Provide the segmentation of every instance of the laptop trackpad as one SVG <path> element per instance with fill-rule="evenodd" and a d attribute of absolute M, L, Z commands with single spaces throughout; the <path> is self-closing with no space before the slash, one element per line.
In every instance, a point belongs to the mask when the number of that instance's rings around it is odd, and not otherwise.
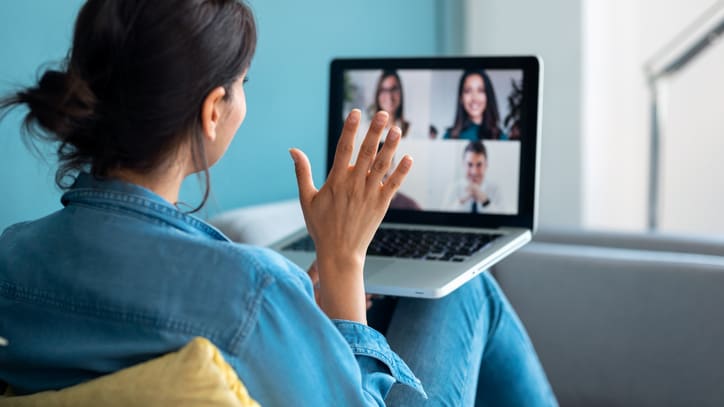
<path fill-rule="evenodd" d="M 394 259 L 367 258 L 365 264 L 364 271 L 365 279 L 369 278 L 374 276 L 387 267 L 396 262 Z"/>

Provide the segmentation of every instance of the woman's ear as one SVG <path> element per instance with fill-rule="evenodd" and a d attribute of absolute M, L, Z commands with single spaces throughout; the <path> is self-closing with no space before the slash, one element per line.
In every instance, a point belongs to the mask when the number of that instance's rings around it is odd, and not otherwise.
<path fill-rule="evenodd" d="M 201 111 L 201 122 L 204 138 L 209 141 L 213 142 L 216 138 L 216 129 L 222 116 L 224 99 L 226 92 L 223 87 L 220 86 L 215 88 L 208 94 L 204 100 Z"/>

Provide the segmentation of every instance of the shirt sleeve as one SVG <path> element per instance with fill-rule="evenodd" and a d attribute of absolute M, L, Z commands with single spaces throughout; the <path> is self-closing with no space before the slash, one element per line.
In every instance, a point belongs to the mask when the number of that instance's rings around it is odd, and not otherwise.
<path fill-rule="evenodd" d="M 425 394 L 422 384 L 400 357 L 390 349 L 386 340 L 382 334 L 370 327 L 353 321 L 333 320 L 334 324 L 349 345 L 358 362 L 363 373 L 363 380 L 371 381 L 384 379 L 376 377 L 381 367 L 388 375 L 392 375 L 397 382 L 411 387 L 423 395 Z"/>
<path fill-rule="evenodd" d="M 398 355 L 391 350 L 384 336 L 372 328 L 352 321 L 330 320 L 319 309 L 313 299 L 311 283 L 301 270 L 291 264 L 287 264 L 287 273 L 274 273 L 274 281 L 267 286 L 257 305 L 256 324 L 245 339 L 237 356 L 231 356 L 230 361 L 253 397 L 262 405 L 276 406 L 303 405 L 385 406 L 384 399 L 395 382 L 410 386 L 425 395 L 422 385 Z"/>

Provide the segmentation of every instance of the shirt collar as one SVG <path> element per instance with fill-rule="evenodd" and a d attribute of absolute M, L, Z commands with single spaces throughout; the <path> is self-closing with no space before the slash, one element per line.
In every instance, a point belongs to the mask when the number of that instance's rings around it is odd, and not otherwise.
<path fill-rule="evenodd" d="M 151 190 L 138 185 L 111 178 L 99 178 L 84 172 L 78 175 L 70 190 L 63 194 L 60 201 L 65 207 L 77 203 L 99 207 L 115 208 L 133 212 L 159 220 L 169 225 L 186 232 L 198 235 L 203 235 L 217 240 L 230 241 L 225 235 L 212 226 L 200 219 L 180 211 L 173 205 Z"/>

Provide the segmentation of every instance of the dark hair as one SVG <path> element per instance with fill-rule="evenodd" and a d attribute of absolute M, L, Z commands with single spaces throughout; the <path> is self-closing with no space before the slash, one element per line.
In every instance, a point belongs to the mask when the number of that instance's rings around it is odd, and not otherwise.
<path fill-rule="evenodd" d="M 24 104 L 30 107 L 23 124 L 26 135 L 58 143 L 59 168 L 56 173 L 56 182 L 62 189 L 70 186 L 63 180 L 87 169 L 95 176 L 104 177 L 119 169 L 147 171 L 159 168 L 182 143 L 190 143 L 194 165 L 204 171 L 206 185 L 203 201 L 194 211 L 202 208 L 209 195 L 209 174 L 202 140 L 200 110 L 206 96 L 216 87 L 223 86 L 226 91 L 225 99 L 231 97 L 232 85 L 249 66 L 256 47 L 256 26 L 250 7 L 236 0 L 198 0 L 166 1 L 144 0 L 88 0 L 80 10 L 75 26 L 72 48 L 59 70 L 47 70 L 36 85 L 19 91 L 0 101 L 1 110 Z"/>
<path fill-rule="evenodd" d="M 483 120 L 478 130 L 478 139 L 500 139 L 500 133 L 499 123 L 500 119 L 495 92 L 491 81 L 487 74 L 482 70 L 469 70 L 464 72 L 459 82 L 457 97 L 457 107 L 453 127 L 449 131 L 451 138 L 459 138 L 462 131 L 474 124 L 469 117 L 462 103 L 462 99 L 464 84 L 468 77 L 474 75 L 479 75 L 483 79 L 487 101 L 485 110 L 483 114 Z"/>
<path fill-rule="evenodd" d="M 402 82 L 396 70 L 383 70 L 383 71 L 378 80 L 375 93 L 375 97 L 373 107 L 373 113 L 383 110 L 379 105 L 379 98 L 381 91 L 383 81 L 390 77 L 394 77 L 396 80 L 400 89 L 400 104 L 395 112 L 387 112 L 395 115 L 395 117 L 401 121 L 401 134 L 403 138 L 409 128 L 409 122 L 404 119 L 404 95 L 402 91 Z"/>
<path fill-rule="evenodd" d="M 509 136 L 511 140 L 516 140 L 521 138 L 521 133 L 520 125 L 522 105 L 523 96 L 522 85 L 518 82 L 512 79 L 511 80 L 512 90 L 507 99 L 508 101 L 509 112 L 506 116 L 503 122 L 505 126 L 509 128 Z"/>
<path fill-rule="evenodd" d="M 481 154 L 487 158 L 487 151 L 482 141 L 478 140 L 476 141 L 472 141 L 466 145 L 466 146 L 463 152 L 463 157 L 466 153 L 471 152 L 477 154 Z"/>

